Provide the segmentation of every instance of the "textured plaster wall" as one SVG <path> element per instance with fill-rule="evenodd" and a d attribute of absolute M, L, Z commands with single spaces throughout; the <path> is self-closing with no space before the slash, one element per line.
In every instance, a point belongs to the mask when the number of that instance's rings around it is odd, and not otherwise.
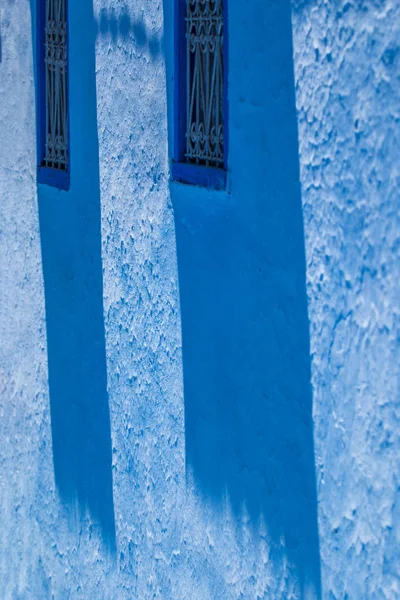
<path fill-rule="evenodd" d="M 395 2 L 263 2 L 230 3 L 229 92 L 230 170 L 228 192 L 210 192 L 168 182 L 169 154 L 173 138 L 173 2 L 70 2 L 71 190 L 64 194 L 36 183 L 34 36 L 36 2 L 3 2 L 0 23 L 0 467 L 0 597 L 5 598 L 194 599 L 395 598 L 399 596 L 399 318 L 398 306 L 399 238 L 399 8 Z"/>
<path fill-rule="evenodd" d="M 298 2 L 293 13 L 296 80 L 303 207 L 306 236 L 307 270 L 313 381 L 316 455 L 318 475 L 319 517 L 323 587 L 328 598 L 396 598 L 400 596 L 399 562 L 400 523 L 399 518 L 399 305 L 400 233 L 399 188 L 400 51 L 399 40 L 400 6 L 396 1 L 371 2 Z"/>

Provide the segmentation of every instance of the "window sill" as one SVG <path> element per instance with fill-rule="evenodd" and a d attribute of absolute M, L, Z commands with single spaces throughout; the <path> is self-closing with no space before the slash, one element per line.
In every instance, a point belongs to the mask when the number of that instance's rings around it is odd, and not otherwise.
<path fill-rule="evenodd" d="M 38 166 L 37 180 L 39 184 L 43 184 L 47 185 L 63 190 L 67 191 L 70 186 L 70 174 L 66 171 L 62 171 L 48 167 L 42 166 Z"/>
<path fill-rule="evenodd" d="M 227 174 L 225 170 L 211 167 L 186 163 L 172 162 L 171 176 L 172 180 L 178 182 L 186 184 L 204 187 L 209 189 L 222 190 L 226 189 Z"/>

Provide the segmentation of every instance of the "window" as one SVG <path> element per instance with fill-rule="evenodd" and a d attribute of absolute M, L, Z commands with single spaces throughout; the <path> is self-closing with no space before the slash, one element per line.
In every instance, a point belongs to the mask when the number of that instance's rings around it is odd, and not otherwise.
<path fill-rule="evenodd" d="M 177 0 L 178 5 L 177 26 L 177 47 L 176 56 L 177 86 L 174 160 L 172 168 L 172 175 L 174 180 L 220 188 L 225 187 L 227 158 L 226 121 L 226 93 L 225 62 L 226 48 L 224 42 L 224 29 L 225 13 L 223 0 Z"/>
<path fill-rule="evenodd" d="M 69 166 L 68 103 L 67 60 L 67 0 L 40 0 L 39 29 L 39 86 L 40 119 L 39 128 L 39 181 L 65 189 L 69 188 Z"/>

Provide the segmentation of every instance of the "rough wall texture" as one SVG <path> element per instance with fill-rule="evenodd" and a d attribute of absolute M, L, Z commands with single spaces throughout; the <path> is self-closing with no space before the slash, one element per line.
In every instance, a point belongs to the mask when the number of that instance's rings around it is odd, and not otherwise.
<path fill-rule="evenodd" d="M 302 191 L 306 238 L 307 270 L 313 381 L 316 450 L 319 498 L 319 523 L 323 586 L 328 598 L 397 598 L 400 593 L 399 566 L 399 384 L 399 313 L 400 223 L 399 200 L 400 52 L 399 39 L 400 5 L 393 1 L 380 2 L 298 3 L 293 12 L 296 79 Z"/>
<path fill-rule="evenodd" d="M 229 4 L 229 192 L 210 192 L 168 182 L 168 151 L 173 139 L 173 1 L 86 2 L 70 0 L 71 190 L 65 194 L 36 183 L 34 38 L 36 3 L 4 3 L 0 23 L 0 341 L 0 530 L 0 597 L 5 598 L 142 598 L 179 599 L 399 598 L 399 566 L 399 323 L 397 274 L 400 268 L 399 177 L 399 8 L 396 2 L 249 1 Z"/>

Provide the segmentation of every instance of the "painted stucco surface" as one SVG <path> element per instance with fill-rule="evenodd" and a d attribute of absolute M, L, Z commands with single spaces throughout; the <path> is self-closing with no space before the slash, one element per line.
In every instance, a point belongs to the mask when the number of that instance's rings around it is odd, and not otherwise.
<path fill-rule="evenodd" d="M 400 596 L 399 561 L 400 522 L 399 517 L 399 333 L 400 205 L 399 201 L 400 107 L 400 54 L 399 37 L 400 7 L 398 2 L 298 3 L 293 13 L 296 80 L 303 207 L 306 237 L 307 271 L 312 362 L 322 575 L 326 598 L 396 598 Z"/>
<path fill-rule="evenodd" d="M 0 117 L 0 597 L 5 598 L 194 599 L 399 598 L 399 316 L 400 226 L 399 219 L 400 9 L 396 2 L 231 2 L 229 21 L 229 192 L 210 192 L 169 182 L 169 151 L 173 141 L 173 2 L 70 2 L 71 189 L 66 194 L 36 183 L 35 49 L 35 2 L 4 2 L 1 8 Z"/>

